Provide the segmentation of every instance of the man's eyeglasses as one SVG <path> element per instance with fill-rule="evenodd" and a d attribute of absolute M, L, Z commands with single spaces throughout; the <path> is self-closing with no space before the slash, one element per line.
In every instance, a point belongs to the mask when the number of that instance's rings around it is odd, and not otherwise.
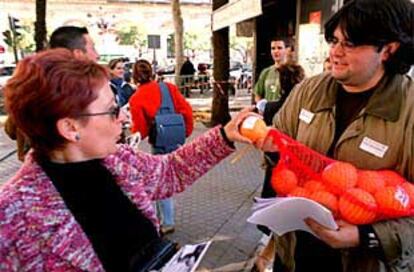
<path fill-rule="evenodd" d="M 354 43 L 351 42 L 346 40 L 342 41 L 338 41 L 340 40 L 334 37 L 330 37 L 332 38 L 327 39 L 327 42 L 330 47 L 330 48 L 334 48 L 338 43 L 345 52 L 349 52 L 353 50 L 357 47 Z"/>
<path fill-rule="evenodd" d="M 106 115 L 110 115 L 116 119 L 118 119 L 120 114 L 121 108 L 117 105 L 118 106 L 114 106 L 111 110 L 105 112 L 91 113 L 86 113 L 80 114 L 77 116 L 82 117 L 95 116 Z"/>

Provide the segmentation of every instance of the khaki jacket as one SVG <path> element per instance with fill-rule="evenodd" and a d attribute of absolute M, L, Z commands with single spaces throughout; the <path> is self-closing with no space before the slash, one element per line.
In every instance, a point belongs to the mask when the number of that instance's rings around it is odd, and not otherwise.
<path fill-rule="evenodd" d="M 410 181 L 414 181 L 414 160 L 413 156 L 414 148 L 414 83 L 408 76 L 400 75 L 389 77 L 384 77 L 371 97 L 366 107 L 362 109 L 358 116 L 346 129 L 339 139 L 334 150 L 335 159 L 349 162 L 362 169 L 392 169 L 397 171 Z M 335 130 L 335 99 L 339 84 L 328 74 L 322 74 L 306 80 L 296 87 L 273 120 L 276 127 L 302 143 L 323 154 L 327 153 L 333 139 Z M 361 272 L 380 271 L 414 271 L 414 217 L 392 220 L 387 220 L 373 224 L 385 254 L 385 261 L 381 261 L 360 248 L 355 248 L 342 251 L 343 271 Z M 293 253 L 296 242 L 294 232 L 276 239 L 278 253 L 283 263 L 294 271 Z"/>

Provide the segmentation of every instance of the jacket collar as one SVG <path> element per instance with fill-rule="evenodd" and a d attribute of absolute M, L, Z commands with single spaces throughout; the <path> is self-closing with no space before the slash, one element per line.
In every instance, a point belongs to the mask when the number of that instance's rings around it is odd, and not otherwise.
<path fill-rule="evenodd" d="M 102 265 L 96 255 L 90 242 L 78 223 L 68 209 L 60 195 L 49 178 L 39 165 L 34 161 L 31 155 L 28 155 L 22 168 L 26 170 L 24 174 L 28 187 L 21 187 L 21 190 L 25 190 L 25 195 L 29 189 L 33 196 L 30 202 L 30 211 L 28 214 L 28 221 L 33 223 L 36 227 L 40 228 L 40 233 L 45 236 L 43 241 L 45 241 L 44 247 L 49 247 L 52 252 L 68 262 L 72 265 L 86 271 L 90 271 L 103 270 Z M 33 180 L 27 180 L 26 177 Z"/>
<path fill-rule="evenodd" d="M 403 75 L 397 75 L 391 76 L 385 75 L 378 84 L 365 109 L 365 113 L 371 115 L 393 122 L 398 120 L 403 97 L 401 83 L 403 79 Z M 340 86 L 340 85 L 333 77 L 328 74 L 324 74 L 317 85 L 316 88 L 323 91 L 314 92 L 316 96 L 311 105 L 311 112 L 317 112 L 325 110 L 333 110 L 336 100 L 336 95 Z"/>

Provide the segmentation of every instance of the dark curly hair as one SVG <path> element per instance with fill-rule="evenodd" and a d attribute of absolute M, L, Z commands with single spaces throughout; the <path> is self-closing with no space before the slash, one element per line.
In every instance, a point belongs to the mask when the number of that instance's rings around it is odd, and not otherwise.
<path fill-rule="evenodd" d="M 273 101 L 268 101 L 265 108 L 263 115 L 264 120 L 267 125 L 271 125 L 274 116 L 277 112 L 282 106 L 296 84 L 300 83 L 304 79 L 305 75 L 304 70 L 299 64 L 291 63 L 285 63 L 278 67 L 277 70 L 279 73 L 279 81 L 281 88 L 281 95 L 279 100 Z"/>
<path fill-rule="evenodd" d="M 300 82 L 305 78 L 305 73 L 303 68 L 298 64 L 290 63 L 286 63 L 288 64 L 283 64 L 277 68 L 277 69 L 279 73 L 279 80 L 281 87 L 282 91 L 286 94 L 286 98 L 287 97 L 295 85 Z"/>
<path fill-rule="evenodd" d="M 414 4 L 407 0 L 352 0 L 347 2 L 344 6 L 327 21 L 325 25 L 325 39 L 328 41 L 333 38 L 333 33 L 338 26 L 346 38 L 355 45 L 371 45 L 376 46 L 380 50 L 387 44 L 391 42 L 398 42 L 400 45 L 396 52 L 384 63 L 385 69 L 388 73 L 398 73 L 402 74 L 407 73 L 414 61 Z"/>

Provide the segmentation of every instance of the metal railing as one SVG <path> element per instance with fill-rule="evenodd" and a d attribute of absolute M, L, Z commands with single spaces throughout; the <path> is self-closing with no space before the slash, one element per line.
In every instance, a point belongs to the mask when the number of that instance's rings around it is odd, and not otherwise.
<path fill-rule="evenodd" d="M 212 90 L 214 84 L 218 84 L 220 85 L 225 84 L 229 84 L 229 95 L 235 95 L 236 89 L 251 89 L 252 85 L 251 79 L 245 78 L 237 79 L 231 78 L 227 81 L 219 81 L 221 82 L 214 81 L 213 77 L 209 75 L 190 75 L 188 76 L 179 76 L 177 86 L 185 97 L 189 97 L 192 89 L 199 90 L 201 94 L 207 93 Z M 176 85 L 176 76 L 172 74 L 162 75 L 157 76 L 157 80 L 171 83 Z"/>

